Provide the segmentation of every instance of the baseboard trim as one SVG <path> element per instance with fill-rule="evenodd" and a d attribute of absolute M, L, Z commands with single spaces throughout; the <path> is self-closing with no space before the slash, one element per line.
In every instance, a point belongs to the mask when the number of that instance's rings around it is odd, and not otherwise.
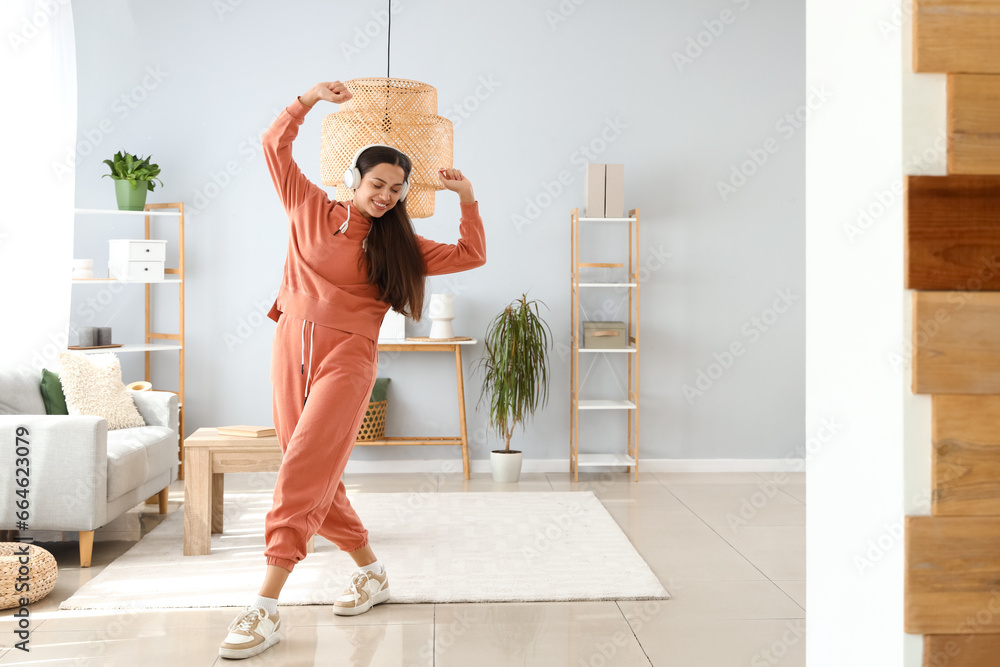
<path fill-rule="evenodd" d="M 640 471 L 655 472 L 784 472 L 805 471 L 804 459 L 640 459 Z M 349 460 L 345 472 L 358 474 L 375 473 L 462 473 L 462 463 L 460 459 L 421 459 L 417 460 L 381 460 L 377 461 Z M 569 459 L 522 459 L 522 472 L 569 472 Z M 470 473 L 491 473 L 489 460 L 474 460 L 470 461 Z M 590 472 L 625 472 L 625 466 L 595 466 L 580 470 Z"/>

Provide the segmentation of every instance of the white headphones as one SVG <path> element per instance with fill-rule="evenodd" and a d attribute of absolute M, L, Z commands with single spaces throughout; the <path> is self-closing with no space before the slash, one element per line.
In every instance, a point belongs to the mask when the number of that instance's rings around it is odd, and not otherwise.
<path fill-rule="evenodd" d="M 357 161 L 361 153 L 367 149 L 374 146 L 381 146 L 398 150 L 394 147 L 378 143 L 374 143 L 361 147 L 355 154 L 350 165 L 344 172 L 344 183 L 347 188 L 353 190 L 360 186 L 362 177 L 360 171 L 357 167 Z M 404 200 L 409 190 L 409 178 L 407 177 L 404 181 L 400 191 L 399 198 L 400 201 Z"/>

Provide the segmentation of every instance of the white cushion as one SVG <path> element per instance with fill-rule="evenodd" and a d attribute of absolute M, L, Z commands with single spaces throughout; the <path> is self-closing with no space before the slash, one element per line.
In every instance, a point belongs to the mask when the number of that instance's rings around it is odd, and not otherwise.
<path fill-rule="evenodd" d="M 121 369 L 118 357 L 113 353 L 87 354 L 75 351 L 64 351 L 59 354 L 59 375 L 70 415 L 91 415 L 103 417 L 108 422 L 108 430 L 146 426 L 121 378 Z"/>
<path fill-rule="evenodd" d="M 127 492 L 137 488 L 150 479 L 164 472 L 177 463 L 178 454 L 176 433 L 167 427 L 151 425 L 137 428 L 109 431 L 107 439 L 107 499 L 110 501 Z"/>
<path fill-rule="evenodd" d="M 23 368 L 15 368 L 11 366 L 7 366 L 0 370 L 0 415 L 29 415 L 46 414 L 45 407 L 40 388 L 41 371 L 36 372 Z"/>

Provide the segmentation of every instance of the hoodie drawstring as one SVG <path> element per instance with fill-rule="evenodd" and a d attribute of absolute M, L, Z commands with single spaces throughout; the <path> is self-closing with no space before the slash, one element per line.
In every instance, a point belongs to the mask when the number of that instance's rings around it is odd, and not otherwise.
<path fill-rule="evenodd" d="M 305 405 L 308 394 L 310 377 L 311 377 L 311 363 L 313 347 L 313 334 L 315 326 L 315 322 L 311 322 L 310 338 L 309 371 L 306 378 L 305 393 L 303 401 L 303 405 Z M 303 318 L 301 337 L 300 335 L 300 373 L 305 373 L 304 354 L 304 331 L 306 322 Z"/>
<path fill-rule="evenodd" d="M 311 363 L 313 347 L 313 335 L 315 323 L 311 321 L 310 340 L 309 371 L 307 374 L 303 404 L 304 406 L 308 396 L 309 384 L 311 373 Z M 304 331 L 306 322 L 303 318 L 302 330 L 300 338 L 300 373 L 305 373 L 304 352 Z M 345 221 L 333 234 L 346 233 L 351 215 L 351 208 L 348 204 L 348 215 Z M 366 238 L 363 244 L 366 245 Z"/>

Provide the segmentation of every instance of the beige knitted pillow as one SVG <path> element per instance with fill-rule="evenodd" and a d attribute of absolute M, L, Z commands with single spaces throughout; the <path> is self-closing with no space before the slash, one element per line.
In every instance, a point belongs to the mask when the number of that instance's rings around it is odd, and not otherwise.
<path fill-rule="evenodd" d="M 91 415 L 103 417 L 108 423 L 109 430 L 146 426 L 121 378 L 120 360 L 114 353 L 89 354 L 72 351 L 62 351 L 59 356 L 60 366 L 59 375 L 65 397 L 69 415 Z"/>

